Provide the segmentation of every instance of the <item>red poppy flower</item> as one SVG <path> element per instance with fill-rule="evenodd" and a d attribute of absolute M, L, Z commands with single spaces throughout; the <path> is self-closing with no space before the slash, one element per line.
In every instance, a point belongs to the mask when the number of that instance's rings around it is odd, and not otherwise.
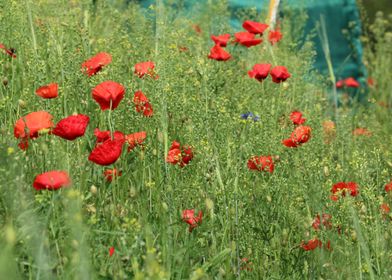
<path fill-rule="evenodd" d="M 192 27 L 195 32 L 199 34 L 202 34 L 202 30 L 200 26 L 197 24 L 193 24 Z"/>
<path fill-rule="evenodd" d="M 49 171 L 36 176 L 34 181 L 33 186 L 36 190 L 56 190 L 62 187 L 66 187 L 70 185 L 71 181 L 69 177 L 67 172 L 63 171 Z"/>
<path fill-rule="evenodd" d="M 388 214 L 390 212 L 390 208 L 388 204 L 386 203 L 382 203 L 384 204 L 381 204 L 380 208 L 382 212 L 382 214 Z"/>
<path fill-rule="evenodd" d="M 178 143 L 178 147 L 174 145 L 174 142 L 173 142 L 171 147 L 168 152 L 167 159 L 166 157 L 166 162 L 170 163 L 175 165 L 181 161 L 181 151 L 179 147 L 180 147 L 179 143 L 175 142 L 177 145 Z"/>
<path fill-rule="evenodd" d="M 250 33 L 254 34 L 258 34 L 262 35 L 265 30 L 270 26 L 268 25 L 263 23 L 246 20 L 245 22 L 244 20 L 242 27 Z"/>
<path fill-rule="evenodd" d="M 123 176 L 122 175 L 122 171 L 120 171 L 115 168 L 111 169 L 106 169 L 103 174 L 104 174 L 105 179 L 109 182 L 113 182 L 111 181 L 117 177 Z"/>
<path fill-rule="evenodd" d="M 336 88 L 343 88 L 345 84 L 344 80 L 340 80 L 336 82 Z"/>
<path fill-rule="evenodd" d="M 229 34 L 221 34 L 223 35 L 214 36 L 216 35 L 211 35 L 211 39 L 216 43 L 214 44 L 222 47 L 226 47 L 231 35 Z"/>
<path fill-rule="evenodd" d="M 301 116 L 303 116 L 301 112 L 299 111 L 293 111 L 290 115 L 290 119 L 293 123 L 295 125 L 300 125 L 302 124 L 307 120 Z"/>
<path fill-rule="evenodd" d="M 128 152 L 129 152 L 134 149 L 137 145 L 142 145 L 142 144 L 146 138 L 147 135 L 145 131 L 140 131 L 142 132 L 137 132 L 132 134 L 126 135 L 126 137 L 125 138 L 128 144 Z"/>
<path fill-rule="evenodd" d="M 185 52 L 189 51 L 189 48 L 184 46 L 179 46 L 178 48 L 181 52 Z"/>
<path fill-rule="evenodd" d="M 0 44 L 0 49 L 3 49 L 7 54 L 13 58 L 16 58 L 15 51 L 16 50 L 12 48 L 8 49 L 2 44 Z"/>
<path fill-rule="evenodd" d="M 282 141 L 283 144 L 288 147 L 297 147 L 302 144 L 307 142 L 310 139 L 311 135 L 311 128 L 308 126 L 303 126 L 301 125 L 296 127 L 289 138 Z"/>
<path fill-rule="evenodd" d="M 353 130 L 352 134 L 355 136 L 365 136 L 370 137 L 372 134 L 373 133 L 366 128 L 357 128 Z"/>
<path fill-rule="evenodd" d="M 40 111 L 36 112 L 33 112 L 25 116 L 20 118 L 15 124 L 14 129 L 14 134 L 15 138 L 21 138 L 21 143 L 20 141 L 19 147 L 24 150 L 28 148 L 28 138 L 33 139 L 38 137 L 40 131 L 49 130 L 54 126 L 52 119 L 53 118 L 50 114 L 45 111 Z"/>
<path fill-rule="evenodd" d="M 58 84 L 56 83 L 52 83 L 41 87 L 37 89 L 35 93 L 39 96 L 43 98 L 48 99 L 56 98 L 58 95 Z"/>
<path fill-rule="evenodd" d="M 353 77 L 350 77 L 346 79 L 345 82 L 346 87 L 351 87 L 356 88 L 360 87 L 360 86 L 359 82 L 354 79 Z"/>
<path fill-rule="evenodd" d="M 274 30 L 270 30 L 269 32 L 268 39 L 271 44 L 272 45 L 273 45 L 281 40 L 283 36 L 282 37 L 282 33 L 278 30 L 272 31 Z"/>
<path fill-rule="evenodd" d="M 102 143 L 109 139 L 111 139 L 111 133 L 109 130 L 105 131 L 100 131 L 97 127 L 94 131 L 94 135 L 95 135 L 97 139 L 96 140 L 97 143 Z M 125 140 L 125 136 L 122 132 L 118 131 L 115 131 L 112 138 L 115 140 Z"/>
<path fill-rule="evenodd" d="M 92 91 L 92 96 L 96 102 L 100 105 L 101 110 L 105 110 L 109 109 L 113 110 L 116 109 L 123 98 L 125 93 L 125 89 L 121 84 L 111 81 L 105 81 L 95 87 Z"/>
<path fill-rule="evenodd" d="M 322 246 L 322 242 L 316 238 L 313 239 L 306 242 L 307 243 L 302 242 L 301 244 L 301 248 L 306 251 L 308 251 L 315 250 L 317 247 L 321 248 Z"/>
<path fill-rule="evenodd" d="M 272 64 L 255 64 L 252 69 L 248 71 L 248 74 L 250 78 L 253 78 L 261 82 L 265 79 L 266 79 L 270 71 L 271 65 Z"/>
<path fill-rule="evenodd" d="M 203 222 L 202 221 L 203 212 L 201 211 L 200 210 L 197 216 L 195 216 L 195 210 L 193 209 L 187 209 L 182 211 L 182 220 L 188 224 L 189 226 L 189 232 L 193 232 L 191 231 Z"/>
<path fill-rule="evenodd" d="M 390 183 L 386 184 L 384 188 L 386 192 L 391 192 L 392 190 L 392 180 Z"/>
<path fill-rule="evenodd" d="M 328 144 L 336 137 L 336 126 L 334 122 L 329 120 L 322 122 L 324 137 L 324 141 L 327 145 Z"/>
<path fill-rule="evenodd" d="M 359 82 L 354 79 L 353 77 L 350 77 L 343 80 L 340 80 L 336 82 L 336 88 L 351 87 L 355 88 L 359 88 L 360 86 Z"/>
<path fill-rule="evenodd" d="M 84 135 L 90 119 L 87 115 L 79 114 L 77 115 L 73 115 L 63 119 L 58 122 L 56 126 L 53 130 L 52 133 L 55 135 L 67 140 L 75 140 L 75 139 Z"/>
<path fill-rule="evenodd" d="M 221 47 L 218 45 L 216 45 L 211 48 L 210 53 L 208 56 L 209 59 L 213 59 L 219 61 L 226 61 L 231 58 L 231 55 L 227 52 Z"/>
<path fill-rule="evenodd" d="M 17 138 L 37 138 L 39 131 L 49 129 L 53 127 L 52 116 L 45 111 L 40 111 L 36 112 L 33 112 L 25 116 L 20 118 L 15 124 L 14 131 L 14 136 Z"/>
<path fill-rule="evenodd" d="M 346 192 L 347 190 L 350 194 L 350 195 L 354 197 L 358 195 L 359 194 L 358 185 L 354 182 L 350 182 L 346 183 L 344 182 L 341 182 L 334 184 L 332 188 L 331 189 L 332 194 L 331 199 L 335 201 L 339 199 L 338 198 L 337 194 L 342 193 L 340 194 L 344 197 L 346 196 Z"/>
<path fill-rule="evenodd" d="M 262 40 L 261 38 L 257 39 L 255 39 L 255 34 L 247 32 L 238 32 L 234 34 L 235 38 L 234 42 L 236 42 L 248 48 L 259 44 L 263 41 Z"/>
<path fill-rule="evenodd" d="M 373 78 L 369 77 L 367 80 L 367 82 L 368 86 L 373 87 L 375 86 L 375 80 Z"/>
<path fill-rule="evenodd" d="M 87 74 L 89 77 L 96 74 L 98 72 L 105 66 L 111 63 L 112 59 L 111 55 L 105 52 L 100 52 L 102 53 L 99 53 L 93 57 L 82 63 L 82 69 L 83 73 Z"/>
<path fill-rule="evenodd" d="M 102 165 L 104 166 L 109 165 L 117 161 L 117 160 L 120 156 L 122 152 L 122 149 L 125 139 L 107 139 L 107 140 L 102 143 L 103 144 L 98 144 L 92 151 L 90 154 L 88 159 L 93 162 L 97 164 Z"/>
<path fill-rule="evenodd" d="M 240 261 L 240 270 L 252 271 L 252 267 L 253 263 L 247 258 L 242 258 Z"/>
<path fill-rule="evenodd" d="M 313 221 L 312 226 L 315 230 L 319 230 L 320 229 L 320 225 L 323 224 L 324 228 L 329 229 L 333 228 L 332 227 L 332 225 L 331 221 L 332 217 L 330 214 L 327 214 L 323 213 L 320 219 L 320 215 L 317 214 Z"/>
<path fill-rule="evenodd" d="M 167 162 L 174 165 L 179 164 L 180 167 L 183 167 L 187 165 L 192 160 L 193 156 L 193 152 L 191 147 L 186 145 L 181 147 L 179 142 L 175 141 L 173 141 L 168 153 L 166 160 L 166 162 Z"/>
<path fill-rule="evenodd" d="M 136 111 L 140 113 L 141 112 L 142 112 L 144 116 L 149 117 L 153 116 L 153 109 L 150 103 L 149 102 L 148 98 L 144 95 L 142 91 L 136 91 L 134 95 L 133 102 L 134 102 Z"/>
<path fill-rule="evenodd" d="M 324 246 L 325 249 L 329 251 L 332 251 L 331 242 L 329 239 L 326 244 Z"/>
<path fill-rule="evenodd" d="M 113 253 L 114 255 L 115 249 L 114 247 L 110 247 L 109 252 L 109 257 L 112 257 Z"/>
<path fill-rule="evenodd" d="M 271 71 L 271 76 L 273 80 L 273 82 L 278 83 L 284 82 L 285 81 L 289 78 L 291 77 L 291 76 L 286 67 L 282 66 L 275 66 Z"/>
<path fill-rule="evenodd" d="M 271 156 L 253 156 L 248 160 L 247 165 L 250 170 L 264 171 L 268 172 L 272 174 L 274 170 L 274 164 L 273 160 Z"/>
<path fill-rule="evenodd" d="M 151 77 L 155 79 L 158 79 L 159 77 L 154 71 L 155 66 L 154 62 L 150 61 L 146 61 L 148 62 L 142 62 L 135 64 L 134 68 L 134 72 L 139 78 L 143 78 L 145 75 L 149 75 Z"/>

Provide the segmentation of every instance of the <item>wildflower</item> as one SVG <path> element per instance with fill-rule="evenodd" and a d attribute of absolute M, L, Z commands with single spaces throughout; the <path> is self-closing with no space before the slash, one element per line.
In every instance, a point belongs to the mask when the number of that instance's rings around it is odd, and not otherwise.
<path fill-rule="evenodd" d="M 308 251 L 314 250 L 318 247 L 321 248 L 322 244 L 321 240 L 319 240 L 316 238 L 313 239 L 306 242 L 302 241 L 301 245 L 300 245 L 303 250 Z"/>
<path fill-rule="evenodd" d="M 290 120 L 292 121 L 294 125 L 299 125 L 303 124 L 306 120 L 307 119 L 303 118 L 303 114 L 299 111 L 294 111 L 292 112 L 291 112 L 290 116 Z"/>
<path fill-rule="evenodd" d="M 249 119 L 254 121 L 255 122 L 259 120 L 260 118 L 260 116 L 256 115 L 255 115 L 251 112 L 246 112 L 248 113 L 241 114 L 241 118 L 247 120 Z"/>
<path fill-rule="evenodd" d="M 273 160 L 271 156 L 253 156 L 248 160 L 247 165 L 250 170 L 264 171 L 272 174 L 274 170 L 274 164 Z"/>
<path fill-rule="evenodd" d="M 197 24 L 193 24 L 192 27 L 195 32 L 200 35 L 201 33 L 202 35 L 202 30 L 200 26 Z"/>
<path fill-rule="evenodd" d="M 59 121 L 56 126 L 53 130 L 52 133 L 55 135 L 67 140 L 75 140 L 75 139 L 84 135 L 90 119 L 87 115 L 79 114 L 77 115 L 73 115 L 65 118 Z"/>
<path fill-rule="evenodd" d="M 125 140 L 125 136 L 122 132 L 118 131 L 114 131 L 113 133 L 113 137 L 111 137 L 111 133 L 109 130 L 105 131 L 102 131 L 97 128 L 94 131 L 94 135 L 95 135 L 97 139 L 96 140 L 97 143 L 102 143 L 109 139 L 120 140 Z"/>
<path fill-rule="evenodd" d="M 354 79 L 353 77 L 350 77 L 343 80 L 340 80 L 336 82 L 336 88 L 351 87 L 355 88 L 359 88 L 360 86 L 359 82 Z"/>
<path fill-rule="evenodd" d="M 92 91 L 92 96 L 94 100 L 98 103 L 101 109 L 101 110 L 105 110 L 110 109 L 112 110 L 116 109 L 123 98 L 125 93 L 125 89 L 121 84 L 111 81 L 105 81 L 96 86 Z"/>
<path fill-rule="evenodd" d="M 222 47 L 226 47 L 231 35 L 229 34 L 221 34 L 223 35 L 214 36 L 216 35 L 211 35 L 211 39 L 214 41 L 215 45 Z"/>
<path fill-rule="evenodd" d="M 135 64 L 134 68 L 134 72 L 139 78 L 143 78 L 146 74 L 147 75 L 155 79 L 158 79 L 159 77 L 154 71 L 155 66 L 154 62 L 150 61 L 146 61 L 148 62 L 140 62 Z"/>
<path fill-rule="evenodd" d="M 328 144 L 336 137 L 336 126 L 334 122 L 330 120 L 329 120 L 322 122 L 324 137 L 324 141 L 327 145 Z"/>
<path fill-rule="evenodd" d="M 56 98 L 58 95 L 58 84 L 56 83 L 52 83 L 41 87 L 37 89 L 35 93 L 39 96 L 43 98 L 48 99 Z"/>
<path fill-rule="evenodd" d="M 295 128 L 290 137 L 290 138 L 283 140 L 282 143 L 287 147 L 297 147 L 302 144 L 308 142 L 311 136 L 311 128 L 308 126 L 304 126 L 300 125 Z"/>
<path fill-rule="evenodd" d="M 27 149 L 28 145 L 28 139 L 33 139 L 39 137 L 39 132 L 51 129 L 54 125 L 52 121 L 52 116 L 45 111 L 36 111 L 38 112 L 33 112 L 25 116 L 20 118 L 15 124 L 14 129 L 14 135 L 16 139 L 22 138 L 19 146 L 22 150 Z"/>
<path fill-rule="evenodd" d="M 388 204 L 386 203 L 382 203 L 384 204 L 381 204 L 380 208 L 382 212 L 382 214 L 386 215 L 390 212 L 390 208 Z"/>
<path fill-rule="evenodd" d="M 268 25 L 263 23 L 247 20 L 243 22 L 242 27 L 250 33 L 254 34 L 258 34 L 262 35 L 265 30 L 270 26 Z"/>
<path fill-rule="evenodd" d="M 96 74 L 98 72 L 105 66 L 111 63 L 112 59 L 111 55 L 105 52 L 101 52 L 99 53 L 93 57 L 82 63 L 82 72 L 88 75 L 89 77 Z"/>
<path fill-rule="evenodd" d="M 279 31 L 281 30 L 274 30 L 276 31 L 270 30 L 268 35 L 268 39 L 271 44 L 272 45 L 273 45 L 281 40 L 282 38 L 283 37 L 281 32 Z"/>
<path fill-rule="evenodd" d="M 291 75 L 288 71 L 286 67 L 282 66 L 275 66 L 271 71 L 271 73 L 270 73 L 274 83 L 279 83 L 286 81 L 289 77 L 290 79 Z"/>
<path fill-rule="evenodd" d="M 195 210 L 193 209 L 187 209 L 182 211 L 182 220 L 188 224 L 189 226 L 189 232 L 192 232 L 192 230 L 202 223 L 202 219 L 203 213 L 202 211 L 199 211 L 197 216 L 195 216 Z"/>
<path fill-rule="evenodd" d="M 0 43 L 0 49 L 3 49 L 7 54 L 13 58 L 16 58 L 16 54 L 15 56 L 16 50 L 13 48 L 7 49 L 4 45 Z"/>
<path fill-rule="evenodd" d="M 329 239 L 326 244 L 324 246 L 325 249 L 329 251 L 332 251 L 331 242 Z"/>
<path fill-rule="evenodd" d="M 248 74 L 250 78 L 253 78 L 261 82 L 265 79 L 266 79 L 270 71 L 271 65 L 272 64 L 255 64 L 252 69 L 248 71 Z"/>
<path fill-rule="evenodd" d="M 125 141 L 125 139 L 108 139 L 103 142 L 104 143 L 98 144 L 96 146 L 91 152 L 88 159 L 93 162 L 97 164 L 102 165 L 104 166 L 109 165 L 117 161 L 120 156 L 122 152 L 122 148 Z"/>
<path fill-rule="evenodd" d="M 66 187 L 70 185 L 71 181 L 69 177 L 67 172 L 63 171 L 49 171 L 36 176 L 33 183 L 33 187 L 37 190 L 56 190 L 62 187 Z"/>
<path fill-rule="evenodd" d="M 240 261 L 240 270 L 252 271 L 252 267 L 253 263 L 247 258 L 242 258 Z"/>
<path fill-rule="evenodd" d="M 174 165 L 179 164 L 180 167 L 183 167 L 187 165 L 192 160 L 193 156 L 193 152 L 191 147 L 186 145 L 185 145 L 181 147 L 180 143 L 176 141 L 173 141 L 171 146 L 168 152 L 168 154 L 166 158 L 166 162 L 167 162 Z"/>
<path fill-rule="evenodd" d="M 106 169 L 103 174 L 104 174 L 104 176 L 107 182 L 113 182 L 111 181 L 117 177 L 122 176 L 122 171 L 117 170 L 119 169 L 114 168 L 112 169 Z"/>
<path fill-rule="evenodd" d="M 317 214 L 312 223 L 312 227 L 316 230 L 319 230 L 321 224 L 327 229 L 331 229 L 332 227 L 331 218 L 333 217 L 329 214 L 322 213 L 321 217 L 321 219 L 319 214 Z"/>
<path fill-rule="evenodd" d="M 185 52 L 189 51 L 189 48 L 184 46 L 179 46 L 178 48 L 180 52 Z"/>
<path fill-rule="evenodd" d="M 392 191 L 392 180 L 390 183 L 386 184 L 384 188 L 387 193 Z"/>
<path fill-rule="evenodd" d="M 210 53 L 208 56 L 209 59 L 213 59 L 219 61 L 226 61 L 231 58 L 231 55 L 227 52 L 221 47 L 218 45 L 216 45 L 211 48 Z"/>
<path fill-rule="evenodd" d="M 146 138 L 147 135 L 145 131 L 140 131 L 142 132 L 138 132 L 131 134 L 129 134 L 125 136 L 126 141 L 128 144 L 128 152 L 129 152 L 134 149 L 137 145 L 142 145 L 142 144 Z"/>
<path fill-rule="evenodd" d="M 366 128 L 357 128 L 353 130 L 352 134 L 355 136 L 365 136 L 370 137 L 372 134 L 373 133 Z"/>
<path fill-rule="evenodd" d="M 135 104 L 135 108 L 138 113 L 142 112 L 144 116 L 149 117 L 153 116 L 153 109 L 148 99 L 144 94 L 142 91 L 136 91 L 134 94 L 133 103 Z"/>
<path fill-rule="evenodd" d="M 354 197 L 358 195 L 359 194 L 358 185 L 354 182 L 346 182 L 348 183 L 343 182 L 339 182 L 339 183 L 334 184 L 332 188 L 331 189 L 332 194 L 331 199 L 335 201 L 336 201 L 340 198 L 336 195 L 339 193 L 344 197 L 346 196 L 346 192 L 347 190 L 350 194 L 350 195 Z"/>
<path fill-rule="evenodd" d="M 369 87 L 374 87 L 375 85 L 375 80 L 373 78 L 369 77 L 367 80 L 367 83 Z"/>
<path fill-rule="evenodd" d="M 236 42 L 248 48 L 254 46 L 258 45 L 258 44 L 262 43 L 262 39 L 261 38 L 257 39 L 255 39 L 255 34 L 247 32 L 238 32 L 234 34 L 235 38 L 234 42 Z"/>
<path fill-rule="evenodd" d="M 109 250 L 109 257 L 113 257 L 112 256 L 114 253 L 115 252 L 115 248 L 114 247 L 110 247 Z"/>

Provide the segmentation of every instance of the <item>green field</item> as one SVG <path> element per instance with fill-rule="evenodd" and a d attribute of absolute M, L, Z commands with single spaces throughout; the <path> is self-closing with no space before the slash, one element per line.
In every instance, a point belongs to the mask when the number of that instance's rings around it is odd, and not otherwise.
<path fill-rule="evenodd" d="M 284 39 L 273 45 L 268 42 L 267 31 L 261 44 L 249 48 L 229 42 L 225 49 L 232 55 L 226 62 L 209 59 L 210 50 L 214 45 L 209 36 L 235 32 L 229 25 L 229 13 L 223 1 L 209 2 L 185 17 L 160 3 L 143 11 L 136 4 L 125 5 L 118 1 L 98 1 L 76 0 L 0 1 L 0 76 L 0 264 L 0 279 L 392 279 L 392 214 L 388 211 L 392 203 L 392 193 L 385 187 L 392 181 L 392 61 L 390 21 L 380 15 L 367 29 L 364 60 L 374 84 L 366 90 L 341 90 L 335 95 L 334 77 L 322 77 L 310 68 L 315 55 L 311 41 L 298 47 L 296 37 L 301 27 L 301 17 L 285 20 L 281 30 Z M 77 114 L 88 115 L 88 127 L 74 140 L 62 139 L 54 128 L 62 119 Z M 291 75 L 285 82 L 275 83 L 270 76 L 260 82 L 248 76 L 248 72 L 257 63 L 285 66 Z M 106 81 L 113 81 L 125 87 L 124 98 L 96 102 L 96 95 L 107 93 L 94 88 Z M 58 97 L 51 99 L 41 98 L 36 89 L 51 83 L 58 83 Z M 81 65 L 102 51 L 111 55 L 111 60 L 86 69 Z M 44 110 L 53 117 L 52 125 L 43 125 L 41 119 L 28 123 L 28 114 Z M 63 171 L 70 179 L 51 178 L 38 185 L 36 176 L 50 171 Z M 106 143 L 110 147 L 98 154 L 100 160 L 115 157 L 115 162 L 105 166 L 90 161 Z M 141 76 L 135 64 L 151 61 L 156 66 Z M 301 111 L 306 122 L 295 125 L 289 116 L 294 111 Z M 355 182 L 357 188 L 331 192 L 342 182 Z M 109 182 L 103 173 L 114 168 L 122 173 Z M 145 141 L 131 142 L 130 134 L 145 131 Z M 96 136 L 96 129 L 107 131 L 107 138 L 100 143 Z M 136 91 L 142 91 L 149 100 L 134 99 Z M 195 210 L 195 217 L 184 217 L 184 210 Z M 307 126 L 311 134 L 294 134 Z M 285 139 L 297 146 L 290 148 L 282 144 Z M 362 104 L 355 103 L 359 95 L 366 95 Z M 181 144 L 180 149 L 171 149 L 174 140 Z M 247 19 L 258 20 L 253 10 Z M 56 186 L 60 189 L 50 191 L 45 189 Z M 242 114 L 253 112 L 246 120 Z M 97 73 L 87 76 L 87 69 Z M 118 159 L 115 155 L 119 148 L 121 153 Z M 251 171 L 252 163 L 259 169 Z M 104 102 L 109 110 L 101 109 Z M 340 106 L 333 106 L 335 98 Z"/>

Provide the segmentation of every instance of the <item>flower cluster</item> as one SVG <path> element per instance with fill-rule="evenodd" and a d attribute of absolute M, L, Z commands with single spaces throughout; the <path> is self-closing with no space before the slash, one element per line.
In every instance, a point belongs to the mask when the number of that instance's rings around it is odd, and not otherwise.
<path fill-rule="evenodd" d="M 244 21 L 242 27 L 247 31 L 240 31 L 233 34 L 234 39 L 230 42 L 233 44 L 237 44 L 248 48 L 259 45 L 263 42 L 263 34 L 269 27 L 268 25 L 263 23 L 248 20 Z M 231 35 L 232 34 L 227 33 L 219 35 L 211 35 L 211 39 L 215 45 L 211 49 L 208 58 L 219 61 L 226 61 L 231 58 L 231 54 L 224 49 L 230 41 Z M 270 30 L 268 35 L 268 39 L 272 46 L 278 42 L 282 39 L 282 35 L 279 29 L 275 30 Z"/>

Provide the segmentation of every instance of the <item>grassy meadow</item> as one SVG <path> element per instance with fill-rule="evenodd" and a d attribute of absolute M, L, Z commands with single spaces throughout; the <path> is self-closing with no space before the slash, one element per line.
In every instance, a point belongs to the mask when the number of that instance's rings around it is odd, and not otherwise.
<path fill-rule="evenodd" d="M 297 43 L 305 15 L 285 19 L 281 24 L 282 40 L 272 46 L 265 35 L 264 42 L 251 48 L 229 43 L 226 48 L 232 58 L 222 62 L 207 58 L 214 44 L 209 35 L 237 32 L 229 26 L 230 13 L 223 1 L 211 1 L 189 13 L 178 13 L 160 2 L 143 10 L 135 4 L 126 5 L 118 1 L 37 0 L 33 1 L 0 0 L 0 44 L 16 50 L 14 59 L 0 48 L 0 275 L 3 279 L 392 279 L 392 216 L 386 205 L 392 206 L 392 193 L 385 191 L 385 186 L 392 181 L 392 52 L 390 47 L 392 38 L 390 18 L 379 13 L 363 38 L 366 54 L 364 60 L 374 84 L 367 90 L 340 90 L 335 97 L 333 77 L 321 77 L 311 67 L 314 53 L 311 41 L 301 44 Z M 28 113 L 44 110 L 52 115 L 54 124 L 72 114 L 86 114 L 90 119 L 85 135 L 69 142 L 43 129 L 36 139 L 28 139 L 28 149 L 21 150 L 14 135 L 14 124 Z M 120 158 L 108 167 L 99 165 L 87 159 L 96 145 L 95 128 L 129 134 L 145 130 L 147 138 L 130 152 L 124 146 Z M 126 94 L 116 109 L 103 111 L 92 97 L 92 89 L 108 79 L 124 86 Z M 295 148 L 286 147 L 281 142 L 289 137 L 295 128 L 289 117 L 292 111 L 301 111 L 311 131 L 310 140 Z M 274 83 L 270 76 L 261 82 L 247 76 L 255 63 L 267 63 L 286 67 L 292 76 L 282 83 Z M 54 191 L 33 189 L 33 183 L 37 175 L 54 170 L 66 171 L 73 184 Z M 166 159 L 173 141 L 191 146 L 194 156 L 188 165 L 170 164 Z M 81 70 L 82 63 L 100 52 L 110 53 L 112 62 L 90 77 Z M 274 172 L 249 170 L 247 163 L 251 156 L 270 156 L 274 159 Z M 135 91 L 142 91 L 148 98 L 155 113 L 148 118 L 136 111 L 133 100 Z M 331 199 L 331 188 L 338 182 L 355 182 L 358 186 L 358 195 L 338 193 L 337 202 Z M 135 63 L 154 61 L 156 76 L 139 78 L 134 72 Z M 58 98 L 42 99 L 34 93 L 40 86 L 58 83 Z M 191 232 L 182 215 L 187 208 L 204 214 Z M 102 172 L 115 168 L 123 174 L 108 182 Z M 266 17 L 251 9 L 244 18 L 257 21 Z M 313 226 L 315 217 L 330 214 L 328 222 L 320 221 L 318 229 Z M 305 250 L 307 242 L 316 239 L 320 241 L 314 250 Z M 251 111 L 260 118 L 243 119 L 241 115 Z M 366 94 L 365 102 L 357 105 L 356 96 Z M 352 133 L 357 128 L 366 128 L 365 133 Z M 326 127 L 326 121 L 334 121 L 334 127 Z M 336 108 L 333 101 L 336 97 L 340 105 Z"/>

